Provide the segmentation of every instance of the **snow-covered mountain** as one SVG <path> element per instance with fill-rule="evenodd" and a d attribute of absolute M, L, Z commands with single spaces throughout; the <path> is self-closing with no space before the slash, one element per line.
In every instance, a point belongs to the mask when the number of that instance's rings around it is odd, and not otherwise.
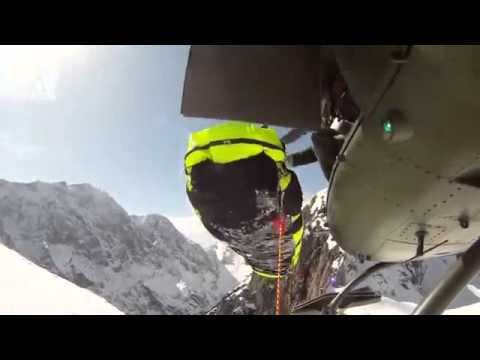
<path fill-rule="evenodd" d="M 63 279 L 32 263 L 12 250 L 0 244 L 0 287 L 1 291 L 0 302 L 0 315 L 121 315 L 121 312 L 102 298 Z"/>
<path fill-rule="evenodd" d="M 242 257 L 237 254 L 232 250 L 224 243 L 219 241 L 209 250 L 214 252 L 216 256 L 219 260 L 237 280 L 240 283 L 244 282 L 252 273 L 251 267 L 247 265 Z"/>
<path fill-rule="evenodd" d="M 68 185 L 64 183 L 49 184 L 40 182 L 21 184 L 0 180 L 0 241 L 36 264 L 62 277 L 103 297 L 126 314 L 194 314 L 204 312 L 238 283 L 218 259 L 187 239 L 164 216 L 152 215 L 142 217 L 130 216 L 107 194 L 89 185 Z"/>

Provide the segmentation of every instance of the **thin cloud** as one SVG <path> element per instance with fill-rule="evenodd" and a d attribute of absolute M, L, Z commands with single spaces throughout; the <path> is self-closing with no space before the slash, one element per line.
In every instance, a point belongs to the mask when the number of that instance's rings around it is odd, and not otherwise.
<path fill-rule="evenodd" d="M 216 244 L 217 240 L 207 231 L 199 219 L 195 216 L 187 216 L 183 217 L 168 217 L 169 219 L 179 231 L 189 239 L 205 248 L 209 248 Z"/>
<path fill-rule="evenodd" d="M 8 154 L 20 160 L 28 158 L 35 157 L 41 154 L 43 150 L 41 146 L 25 143 L 18 140 L 10 133 L 2 132 L 0 135 L 0 151 Z"/>

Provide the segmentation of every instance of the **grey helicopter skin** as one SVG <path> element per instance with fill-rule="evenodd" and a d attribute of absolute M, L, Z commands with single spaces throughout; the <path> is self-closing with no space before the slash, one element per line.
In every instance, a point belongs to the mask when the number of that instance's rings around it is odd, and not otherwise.
<path fill-rule="evenodd" d="M 347 136 L 330 178 L 327 205 L 327 216 L 331 231 L 339 245 L 350 254 L 364 256 L 372 261 L 387 262 L 401 262 L 412 259 L 465 253 L 480 236 L 480 46 L 425 45 L 357 46 L 192 46 L 186 77 L 182 110 L 183 116 L 248 121 L 313 131 L 322 128 L 322 103 L 320 95 L 333 67 L 337 65 L 362 113 Z"/>
<path fill-rule="evenodd" d="M 480 131 L 480 102 L 477 95 L 480 88 L 480 46 L 415 46 L 404 50 L 376 49 L 379 68 L 384 70 L 378 80 L 362 79 L 354 75 L 362 72 L 361 63 L 356 57 L 363 57 L 368 49 L 352 48 L 344 49 L 342 66 L 349 69 L 345 76 L 351 79 L 352 91 L 364 113 L 346 141 L 332 175 L 327 210 L 332 232 L 343 248 L 350 253 L 366 255 L 373 260 L 394 262 L 407 260 L 430 248 L 439 246 L 424 256 L 456 254 L 466 251 L 480 235 L 480 145 L 478 138 Z M 419 249 L 419 236 L 423 237 L 423 249 Z"/>

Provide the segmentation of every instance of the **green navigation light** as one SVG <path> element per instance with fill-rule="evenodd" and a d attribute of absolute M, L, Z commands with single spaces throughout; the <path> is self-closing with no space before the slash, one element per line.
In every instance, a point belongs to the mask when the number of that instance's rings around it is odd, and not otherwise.
<path fill-rule="evenodd" d="M 393 126 L 392 122 L 387 120 L 383 124 L 383 129 L 384 133 L 389 134 L 393 133 Z"/>

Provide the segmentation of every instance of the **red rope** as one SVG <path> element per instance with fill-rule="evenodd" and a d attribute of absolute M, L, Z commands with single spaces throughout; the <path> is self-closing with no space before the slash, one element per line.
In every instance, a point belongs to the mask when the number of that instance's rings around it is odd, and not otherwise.
<path fill-rule="evenodd" d="M 276 291 L 276 300 L 275 315 L 281 315 L 281 273 L 282 251 L 283 240 L 285 229 L 285 219 L 282 217 L 277 218 L 279 219 L 274 220 L 273 224 L 275 229 L 277 230 L 279 235 L 278 238 L 278 255 L 277 268 Z"/>

